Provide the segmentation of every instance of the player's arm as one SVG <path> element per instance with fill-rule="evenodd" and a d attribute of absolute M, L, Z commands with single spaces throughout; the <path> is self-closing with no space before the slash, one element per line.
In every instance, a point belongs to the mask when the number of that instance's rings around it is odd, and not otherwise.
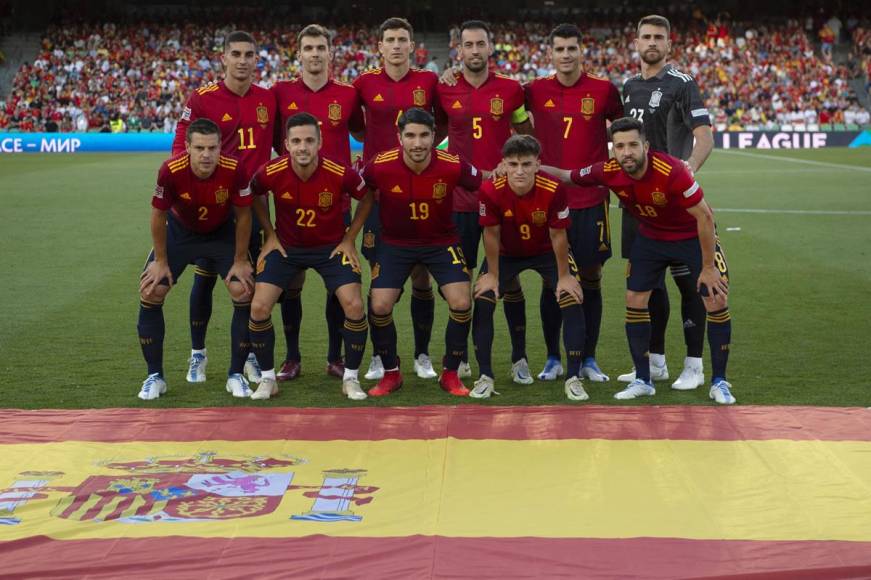
<path fill-rule="evenodd" d="M 351 263 L 352 267 L 356 270 L 360 269 L 360 264 L 356 248 L 356 239 L 372 209 L 374 202 L 374 192 L 367 187 L 365 179 L 357 173 L 349 169 L 345 176 L 344 190 L 359 200 L 354 217 L 346 231 L 342 240 L 330 254 L 330 258 L 341 252 Z"/>
<path fill-rule="evenodd" d="M 697 289 L 700 289 L 702 285 L 706 286 L 710 297 L 720 294 L 728 295 L 728 284 L 722 277 L 715 264 L 716 233 L 713 212 L 703 198 L 699 203 L 686 209 L 697 221 L 698 234 L 702 255 L 702 270 L 697 283 Z"/>
<path fill-rule="evenodd" d="M 547 173 L 559 179 L 563 183 L 568 184 L 572 184 L 571 170 L 566 170 L 551 166 L 541 165 L 540 171 Z"/>
<path fill-rule="evenodd" d="M 714 147 L 714 141 L 712 132 L 710 115 L 704 103 L 700 90 L 695 82 L 686 82 L 682 105 L 684 120 L 693 129 L 694 145 L 691 153 L 686 163 L 694 173 L 700 169 L 710 155 Z"/>
<path fill-rule="evenodd" d="M 186 136 L 187 128 L 194 119 L 201 117 L 198 104 L 199 102 L 199 95 L 195 90 L 190 96 L 177 123 L 176 130 L 172 146 L 172 154 L 185 153 Z"/>
<path fill-rule="evenodd" d="M 252 205 L 253 212 L 263 230 L 264 242 L 256 262 L 258 262 L 271 252 L 277 249 L 282 256 L 287 257 L 286 252 L 281 244 L 270 218 L 269 210 L 268 195 L 270 190 L 268 185 L 264 182 L 261 173 L 262 167 L 255 176 L 251 183 L 251 190 L 254 197 Z"/>
<path fill-rule="evenodd" d="M 569 245 L 566 230 L 561 228 L 549 228 L 549 234 L 557 264 L 558 278 L 557 285 L 555 289 L 556 298 L 559 302 L 563 292 L 575 298 L 579 302 L 583 302 L 583 295 L 579 282 L 575 277 L 571 275 L 569 267 Z"/>
<path fill-rule="evenodd" d="M 499 297 L 499 251 L 501 232 L 501 225 L 484 226 L 483 233 L 483 240 L 485 255 L 487 262 L 487 272 L 479 276 L 474 287 L 474 298 L 478 298 L 492 290 L 497 300 Z"/>
<path fill-rule="evenodd" d="M 156 207 L 152 207 L 150 227 L 153 245 L 154 260 L 148 264 L 140 279 L 140 292 L 153 292 L 164 277 L 168 280 L 171 288 L 174 283 L 168 262 L 167 251 L 167 211 Z"/>
<path fill-rule="evenodd" d="M 522 103 L 512 114 L 512 120 L 511 118 L 512 128 L 515 134 L 533 135 L 534 130 L 530 115 L 526 110 L 524 105 Z"/>
<path fill-rule="evenodd" d="M 248 254 L 250 240 L 252 227 L 252 218 L 250 206 L 246 205 L 242 206 L 234 205 L 235 223 L 235 248 L 234 263 L 226 277 L 224 282 L 229 283 L 235 277 L 249 290 L 253 290 L 254 284 L 252 273 L 252 269 Z"/>

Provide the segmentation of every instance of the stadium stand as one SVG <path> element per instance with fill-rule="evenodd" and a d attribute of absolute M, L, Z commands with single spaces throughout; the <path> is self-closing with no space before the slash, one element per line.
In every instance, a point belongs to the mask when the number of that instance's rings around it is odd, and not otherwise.
<path fill-rule="evenodd" d="M 219 50 L 223 37 L 232 27 L 246 28 L 242 23 L 201 22 L 185 25 L 147 18 L 123 23 L 65 24 L 45 29 L 37 58 L 20 66 L 8 96 L 0 105 L 0 130 L 37 131 L 171 131 L 190 90 L 220 78 Z M 857 93 L 855 86 L 870 88 L 871 36 L 867 23 L 851 17 L 843 27 L 837 17 L 816 24 L 821 19 L 749 22 L 721 19 L 708 22 L 698 10 L 674 28 L 672 59 L 678 67 L 694 76 L 706 96 L 717 130 L 754 130 L 836 128 L 868 124 L 867 95 Z M 546 56 L 546 38 L 554 20 L 577 17 L 573 14 L 542 14 L 531 12 L 528 20 L 494 23 L 494 69 L 520 80 L 553 73 Z M 585 61 L 588 71 L 608 77 L 619 86 L 639 69 L 633 47 L 634 17 L 583 18 Z M 300 25 L 276 22 L 266 31 L 255 25 L 249 27 L 260 41 L 259 84 L 267 86 L 298 73 L 294 42 Z M 376 28 L 344 25 L 335 28 L 335 76 L 349 83 L 365 69 L 379 65 Z M 835 63 L 831 49 L 841 38 L 852 40 L 846 62 Z M 449 59 L 457 60 L 458 29 L 450 30 Z"/>

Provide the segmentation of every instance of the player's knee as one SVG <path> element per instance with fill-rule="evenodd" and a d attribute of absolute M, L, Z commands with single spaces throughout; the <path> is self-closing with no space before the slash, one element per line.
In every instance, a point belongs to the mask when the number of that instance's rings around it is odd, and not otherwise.
<path fill-rule="evenodd" d="M 641 309 L 647 308 L 649 300 L 650 292 L 638 292 L 630 290 L 627 290 L 626 295 L 626 303 L 627 307 Z"/>
<path fill-rule="evenodd" d="M 371 313 L 378 316 L 385 316 L 391 313 L 394 304 L 389 300 L 383 298 L 372 296 L 370 303 Z"/>
<path fill-rule="evenodd" d="M 363 303 L 361 297 L 358 295 L 346 300 L 341 301 L 343 310 L 347 318 L 354 320 L 360 320 L 363 316 Z"/>
<path fill-rule="evenodd" d="M 140 299 L 143 301 L 154 304 L 162 304 L 169 290 L 169 286 L 158 285 L 150 289 L 140 290 Z"/>
<path fill-rule="evenodd" d="M 596 289 L 601 287 L 602 273 L 602 268 L 599 264 L 592 266 L 583 268 L 580 272 L 581 284 L 584 288 Z"/>
<path fill-rule="evenodd" d="M 500 285 L 502 293 L 514 293 L 518 292 L 522 290 L 520 285 L 519 278 L 515 277 Z"/>
<path fill-rule="evenodd" d="M 455 310 L 462 311 L 471 309 L 471 297 L 467 294 L 459 294 L 461 295 L 451 296 L 448 301 L 450 309 Z"/>
<path fill-rule="evenodd" d="M 258 298 L 256 294 L 251 304 L 251 318 L 255 320 L 263 320 L 271 316 L 272 306 L 268 301 L 262 298 Z"/>
<path fill-rule="evenodd" d="M 233 301 L 236 302 L 248 302 L 252 300 L 253 296 L 253 292 L 245 287 L 242 283 L 233 281 L 228 286 L 228 290 Z"/>

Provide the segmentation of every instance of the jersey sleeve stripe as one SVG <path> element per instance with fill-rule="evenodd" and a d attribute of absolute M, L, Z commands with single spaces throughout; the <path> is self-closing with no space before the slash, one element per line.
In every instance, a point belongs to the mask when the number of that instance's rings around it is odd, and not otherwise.
<path fill-rule="evenodd" d="M 328 171 L 337 175 L 338 176 L 342 177 L 344 174 L 344 170 L 340 170 L 325 164 L 323 166 L 324 170 Z"/>
<path fill-rule="evenodd" d="M 329 160 L 325 159 L 323 161 L 323 166 L 329 168 L 340 175 L 344 175 L 345 171 L 344 167 Z"/>

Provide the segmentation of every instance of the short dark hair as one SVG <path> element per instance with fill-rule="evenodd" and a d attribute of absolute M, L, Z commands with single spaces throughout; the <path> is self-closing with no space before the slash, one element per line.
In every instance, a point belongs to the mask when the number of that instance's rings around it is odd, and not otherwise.
<path fill-rule="evenodd" d="M 329 30 L 324 26 L 317 24 L 311 24 L 304 27 L 297 35 L 297 47 L 300 48 L 302 37 L 316 37 L 321 36 L 326 37 L 328 48 L 332 46 L 332 36 Z"/>
<path fill-rule="evenodd" d="M 387 30 L 398 29 L 403 29 L 408 31 L 410 40 L 413 40 L 413 28 L 410 22 L 404 18 L 396 17 L 391 17 L 384 21 L 379 28 L 379 38 L 383 41 L 384 34 Z"/>
<path fill-rule="evenodd" d="M 539 141 L 531 135 L 517 134 L 510 137 L 504 144 L 502 150 L 502 156 L 505 158 L 510 157 L 532 155 L 539 158 L 541 152 L 541 147 Z"/>
<path fill-rule="evenodd" d="M 213 121 L 205 117 L 201 117 L 193 121 L 187 128 L 185 134 L 186 142 L 190 143 L 192 140 L 192 136 L 194 133 L 206 135 L 216 134 L 221 142 L 221 131 L 218 125 Z"/>
<path fill-rule="evenodd" d="M 582 41 L 582 34 L 580 30 L 576 25 L 568 23 L 561 23 L 554 28 L 550 33 L 548 37 L 548 44 L 552 46 L 555 37 L 564 38 L 577 38 L 579 45 Z"/>
<path fill-rule="evenodd" d="M 668 34 L 670 35 L 671 29 L 669 20 L 663 16 L 654 14 L 642 17 L 639 21 L 636 29 L 636 33 L 638 33 L 642 25 L 649 25 L 666 28 Z"/>
<path fill-rule="evenodd" d="M 257 49 L 257 44 L 253 36 L 248 32 L 236 30 L 227 35 L 224 41 L 223 52 L 226 52 L 229 48 L 231 43 L 249 43 L 255 46 L 255 52 Z"/>
<path fill-rule="evenodd" d="M 612 139 L 614 134 L 622 132 L 637 131 L 642 139 L 642 140 L 646 140 L 646 136 L 643 123 L 639 120 L 629 117 L 623 117 L 614 121 L 609 128 L 609 132 Z"/>
<path fill-rule="evenodd" d="M 285 125 L 285 135 L 289 132 L 291 128 L 305 126 L 314 126 L 318 135 L 320 134 L 319 120 L 313 115 L 306 112 L 300 112 L 288 118 Z"/>
<path fill-rule="evenodd" d="M 462 32 L 466 30 L 483 30 L 486 32 L 488 40 L 489 41 L 491 34 L 490 28 L 487 23 L 481 20 L 468 20 L 463 22 L 460 26 L 460 35 L 462 35 Z"/>
<path fill-rule="evenodd" d="M 425 125 L 434 131 L 435 127 L 435 121 L 433 115 L 424 109 L 414 107 L 406 110 L 399 118 L 397 123 L 400 133 L 404 130 L 405 126 L 411 123 Z"/>

